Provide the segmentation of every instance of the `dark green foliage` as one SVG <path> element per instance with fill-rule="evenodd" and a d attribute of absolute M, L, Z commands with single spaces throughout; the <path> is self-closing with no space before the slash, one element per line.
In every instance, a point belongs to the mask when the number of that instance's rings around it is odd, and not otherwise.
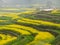
<path fill-rule="evenodd" d="M 58 35 L 55 40 L 53 44 L 54 45 L 60 45 L 60 35 Z"/>
<path fill-rule="evenodd" d="M 4 16 L 0 16 L 0 20 L 12 20 L 12 18 L 10 17 Z"/>
<path fill-rule="evenodd" d="M 21 35 L 17 37 L 17 39 L 10 42 L 4 45 L 25 45 L 32 41 L 33 41 L 35 36 L 31 35 Z"/>

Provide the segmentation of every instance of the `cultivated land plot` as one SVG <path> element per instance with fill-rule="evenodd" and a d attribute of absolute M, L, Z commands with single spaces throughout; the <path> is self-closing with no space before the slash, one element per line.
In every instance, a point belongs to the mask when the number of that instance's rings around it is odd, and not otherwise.
<path fill-rule="evenodd" d="M 0 9 L 0 45 L 59 45 L 60 43 L 59 44 L 60 40 L 60 14 L 58 13 L 54 13 L 48 12 L 50 13 L 44 12 L 46 13 L 41 13 L 39 10 L 38 12 L 35 10 L 30 10 L 32 9 L 25 11 L 27 10 L 20 12 L 21 11 L 19 8 L 19 11 L 18 9 L 16 13 L 16 11 L 7 10 L 10 12 L 5 11 L 1 11 Z M 15 8 L 14 10 L 16 10 Z"/>

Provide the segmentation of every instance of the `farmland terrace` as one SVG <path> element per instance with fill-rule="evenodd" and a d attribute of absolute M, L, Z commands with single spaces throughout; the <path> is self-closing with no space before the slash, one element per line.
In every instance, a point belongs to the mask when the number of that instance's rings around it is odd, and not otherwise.
<path fill-rule="evenodd" d="M 57 10 L 53 10 L 48 12 L 44 11 L 30 10 L 23 10 L 22 13 L 20 9 L 18 10 L 0 10 L 0 45 L 60 45 L 59 41 L 60 43 L 60 14 Z"/>

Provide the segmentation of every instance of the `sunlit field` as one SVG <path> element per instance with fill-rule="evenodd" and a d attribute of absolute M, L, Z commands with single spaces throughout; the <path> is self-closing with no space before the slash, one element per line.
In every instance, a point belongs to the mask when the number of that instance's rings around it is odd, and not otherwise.
<path fill-rule="evenodd" d="M 15 9 L 14 7 L 14 9 L 12 8 L 8 9 L 10 8 L 3 8 L 5 9 L 0 9 L 0 45 L 60 45 L 60 10 L 54 10 L 45 12 L 47 11 L 41 11 L 31 8 L 32 9 L 27 8 L 23 9 L 24 8 L 19 9 Z"/>

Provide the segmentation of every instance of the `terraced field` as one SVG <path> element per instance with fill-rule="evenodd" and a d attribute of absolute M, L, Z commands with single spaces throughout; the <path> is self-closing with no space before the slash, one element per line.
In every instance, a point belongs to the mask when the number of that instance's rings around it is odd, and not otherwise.
<path fill-rule="evenodd" d="M 7 12 L 4 13 L 0 12 L 0 45 L 60 45 L 60 14 L 56 13 L 57 14 L 47 13 L 43 13 L 43 14 L 40 12 L 35 12 L 34 14 L 32 10 L 32 12 L 30 11 L 26 11 L 28 12 L 16 13 L 5 13 Z"/>

